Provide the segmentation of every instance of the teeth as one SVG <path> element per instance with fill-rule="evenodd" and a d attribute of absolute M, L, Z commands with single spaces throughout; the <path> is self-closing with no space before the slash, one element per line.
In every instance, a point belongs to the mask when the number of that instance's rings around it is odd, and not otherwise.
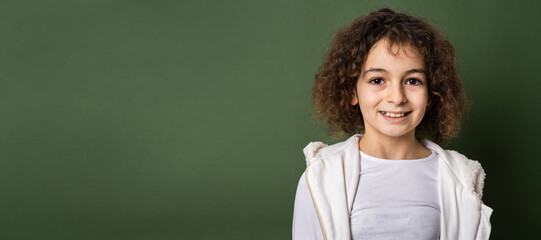
<path fill-rule="evenodd" d="M 406 113 L 400 113 L 398 114 L 386 112 L 382 112 L 385 116 L 394 117 L 402 117 L 406 115 Z"/>

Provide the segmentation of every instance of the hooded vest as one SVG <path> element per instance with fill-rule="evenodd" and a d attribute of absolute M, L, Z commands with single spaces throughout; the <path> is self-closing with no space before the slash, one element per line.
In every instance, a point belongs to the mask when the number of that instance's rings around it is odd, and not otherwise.
<path fill-rule="evenodd" d="M 363 134 L 355 134 L 345 141 L 334 144 L 329 146 L 321 142 L 311 142 L 303 149 L 306 159 L 307 166 L 305 176 L 320 222 L 324 239 L 331 240 L 351 240 L 351 231 L 349 219 L 355 196 L 360 175 L 360 156 L 358 143 Z M 488 239 L 491 231 L 490 217 L 493 210 L 484 204 L 481 199 L 484 183 L 485 173 L 479 162 L 472 160 L 453 150 L 445 150 L 433 142 L 425 139 L 420 141 L 425 147 L 439 155 L 438 176 L 438 190 L 440 209 L 440 239 L 454 240 L 459 239 L 469 240 L 478 239 L 483 240 Z"/>

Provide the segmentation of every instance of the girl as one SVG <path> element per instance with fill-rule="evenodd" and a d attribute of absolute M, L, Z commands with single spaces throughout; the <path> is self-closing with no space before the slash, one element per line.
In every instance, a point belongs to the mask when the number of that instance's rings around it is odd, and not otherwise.
<path fill-rule="evenodd" d="M 304 148 L 307 167 L 299 182 L 295 201 L 293 223 L 293 239 L 482 239 L 488 239 L 491 230 L 490 219 L 492 210 L 481 201 L 485 173 L 478 162 L 469 159 L 455 151 L 442 149 L 439 145 L 443 145 L 458 132 L 465 101 L 456 69 L 455 53 L 451 44 L 433 27 L 424 20 L 385 8 L 354 20 L 349 26 L 338 32 L 329 51 L 325 62 L 316 75 L 313 93 L 316 114 L 326 119 L 332 134 L 336 136 L 344 133 L 352 136 L 345 141 L 328 146 L 320 142 L 312 142 Z"/>

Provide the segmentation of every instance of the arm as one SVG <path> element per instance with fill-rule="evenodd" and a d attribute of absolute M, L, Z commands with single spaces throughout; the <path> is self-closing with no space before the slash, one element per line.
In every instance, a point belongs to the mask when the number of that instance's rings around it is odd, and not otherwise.
<path fill-rule="evenodd" d="M 314 205 L 306 180 L 304 172 L 299 181 L 295 199 L 293 219 L 292 236 L 292 240 L 319 240 L 323 239 L 322 232 L 317 212 Z"/>

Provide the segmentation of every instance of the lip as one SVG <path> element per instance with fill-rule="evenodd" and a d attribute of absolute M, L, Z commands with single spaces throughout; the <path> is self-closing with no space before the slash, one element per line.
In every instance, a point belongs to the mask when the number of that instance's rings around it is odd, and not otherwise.
<path fill-rule="evenodd" d="M 407 113 L 412 111 L 379 111 L 381 112 L 385 112 L 397 114 L 398 113 Z"/>
<path fill-rule="evenodd" d="M 404 113 L 412 112 L 410 111 L 395 112 L 393 111 L 379 111 L 379 112 L 383 118 L 384 117 L 387 120 L 394 123 L 399 123 L 403 121 L 411 115 L 409 114 L 408 114 L 402 117 L 392 117 L 386 116 L 382 113 L 384 112 L 393 113 L 395 114 Z"/>

